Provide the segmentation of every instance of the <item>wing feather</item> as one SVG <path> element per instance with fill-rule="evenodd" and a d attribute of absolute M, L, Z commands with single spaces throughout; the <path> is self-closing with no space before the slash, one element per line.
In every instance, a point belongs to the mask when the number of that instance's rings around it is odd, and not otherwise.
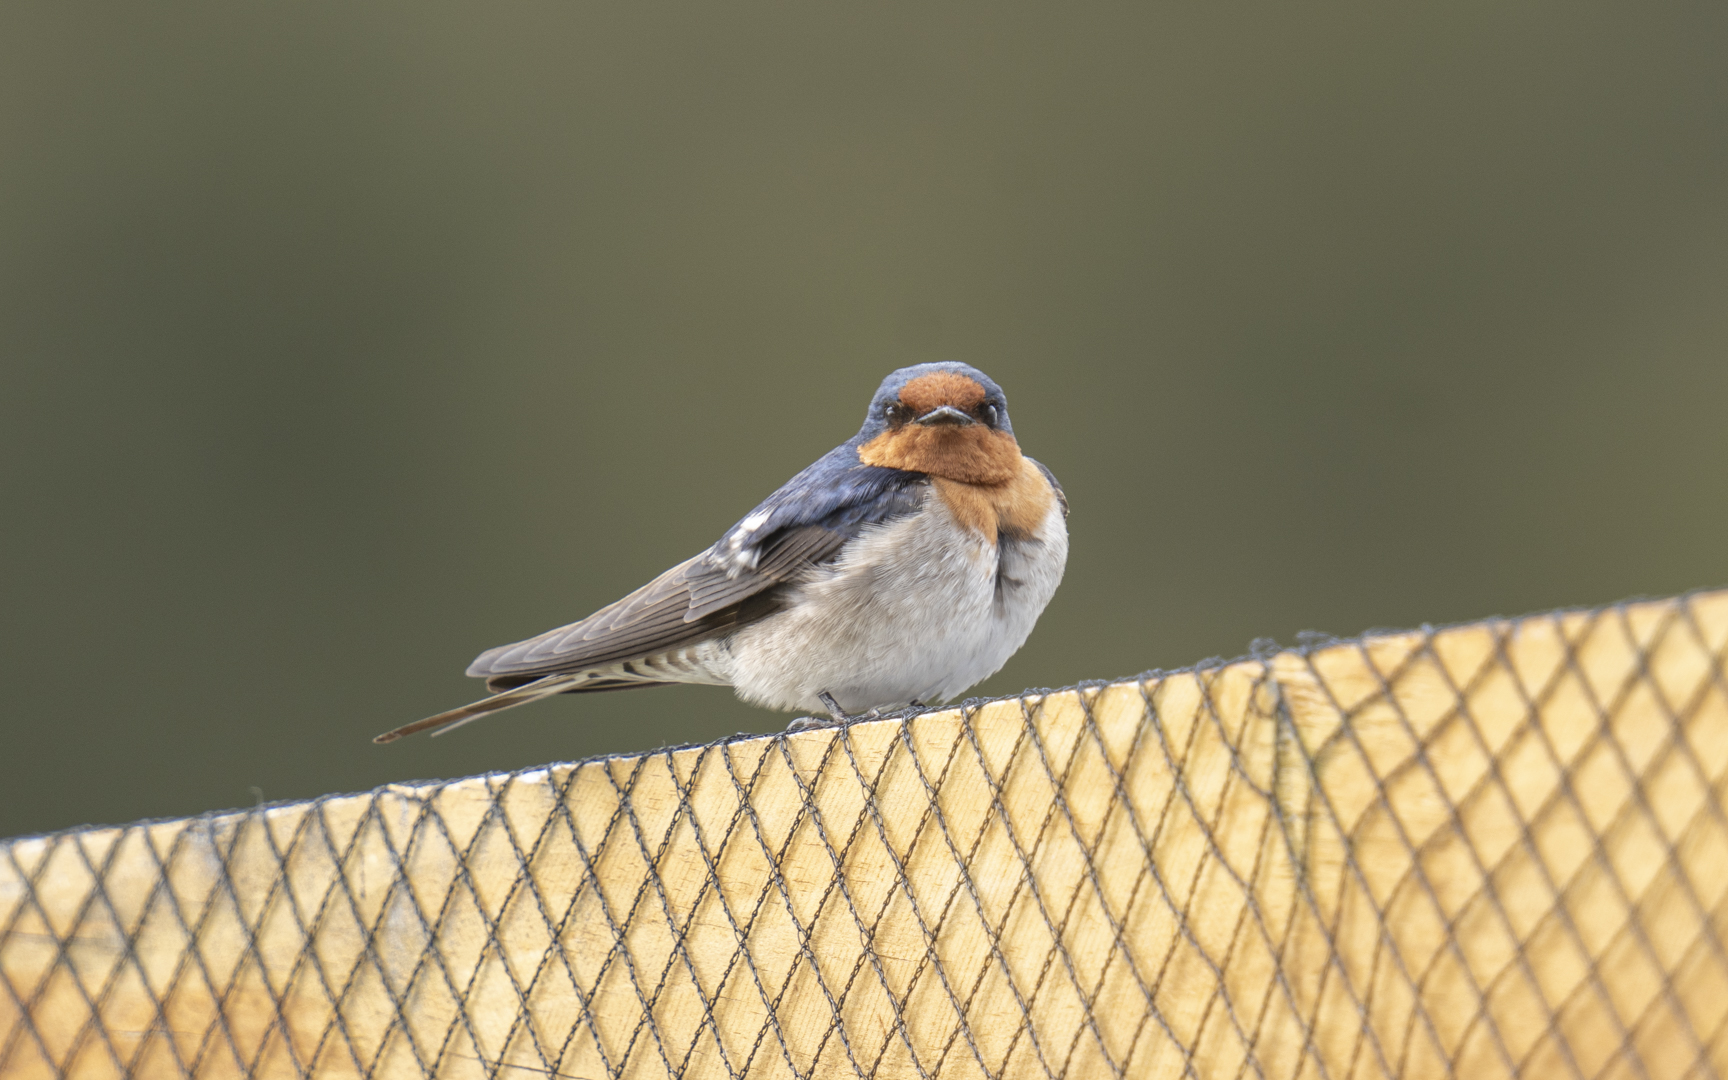
<path fill-rule="evenodd" d="M 835 558 L 845 543 L 867 527 L 913 511 L 922 499 L 924 475 L 860 464 L 854 447 L 845 443 L 788 483 L 726 533 L 712 548 L 670 569 L 642 587 L 584 619 L 481 654 L 467 669 L 469 676 L 486 678 L 490 689 L 503 692 L 555 674 L 581 672 L 716 637 L 778 610 L 788 586 L 811 568 Z M 614 688 L 597 685 L 580 689 Z"/>
<path fill-rule="evenodd" d="M 467 670 L 470 676 L 487 678 L 491 687 L 506 687 L 544 675 L 583 670 L 646 655 L 705 637 L 724 627 L 723 617 L 688 623 L 684 618 L 690 603 L 689 577 L 693 568 L 704 556 L 698 556 L 675 567 L 629 595 L 586 618 L 517 643 L 491 649 L 477 657 Z"/>
<path fill-rule="evenodd" d="M 806 567 L 821 564 L 836 555 L 849 537 L 845 534 L 816 525 L 784 530 L 765 545 L 754 569 L 747 573 L 731 574 L 711 564 L 692 574 L 689 583 L 690 601 L 683 618 L 687 622 L 699 621 L 762 590 L 764 581 L 776 584 L 792 580 Z"/>

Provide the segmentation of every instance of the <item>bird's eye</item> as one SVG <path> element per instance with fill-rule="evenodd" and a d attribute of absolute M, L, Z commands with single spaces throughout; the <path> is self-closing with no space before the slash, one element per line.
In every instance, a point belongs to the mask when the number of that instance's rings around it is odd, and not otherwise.
<path fill-rule="evenodd" d="M 987 405 L 985 408 L 986 421 L 989 426 L 993 427 L 997 426 L 999 420 L 998 411 L 994 405 Z"/>

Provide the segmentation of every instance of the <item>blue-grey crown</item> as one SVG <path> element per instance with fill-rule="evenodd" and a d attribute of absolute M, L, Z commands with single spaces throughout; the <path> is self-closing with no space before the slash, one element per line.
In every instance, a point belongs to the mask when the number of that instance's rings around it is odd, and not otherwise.
<path fill-rule="evenodd" d="M 885 378 L 874 395 L 859 438 L 866 441 L 887 428 L 887 410 L 897 402 L 901 391 L 907 383 L 926 375 L 945 372 L 965 376 L 978 382 L 986 392 L 985 402 L 995 407 L 999 420 L 997 429 L 1012 434 L 1005 394 L 997 383 L 982 371 L 965 363 L 950 361 L 917 364 L 896 370 Z"/>

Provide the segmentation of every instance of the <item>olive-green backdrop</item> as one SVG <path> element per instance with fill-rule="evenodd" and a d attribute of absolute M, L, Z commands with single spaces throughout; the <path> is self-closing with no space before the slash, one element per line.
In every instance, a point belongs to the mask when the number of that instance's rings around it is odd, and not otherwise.
<path fill-rule="evenodd" d="M 998 694 L 1244 652 L 1252 638 L 1460 619 L 1728 583 L 1728 6 L 1714 3 L 815 3 L 580 0 L 131 4 L 20 0 L 0 18 L 0 835 L 227 807 L 779 728 L 789 717 L 745 708 L 720 688 L 679 688 L 556 700 L 434 739 L 374 747 L 369 736 L 474 695 L 461 670 L 476 651 L 580 617 L 703 547 L 794 471 L 854 431 L 877 380 L 902 363 L 949 357 L 982 366 L 1006 388 L 1022 444 L 1062 478 L 1073 504 L 1069 577 L 1024 651 L 980 691 Z"/>

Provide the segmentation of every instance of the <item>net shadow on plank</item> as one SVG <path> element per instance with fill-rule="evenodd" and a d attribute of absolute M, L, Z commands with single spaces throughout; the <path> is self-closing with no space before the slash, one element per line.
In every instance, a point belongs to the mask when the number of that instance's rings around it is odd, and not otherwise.
<path fill-rule="evenodd" d="M 114 828 L 78 830 L 0 843 L 0 1076 L 15 1077 L 1164 1077 L 1717 1077 L 1728 1071 L 1728 592 L 1700 592 L 1663 600 L 1255 650 L 1248 658 L 851 725 Z"/>

